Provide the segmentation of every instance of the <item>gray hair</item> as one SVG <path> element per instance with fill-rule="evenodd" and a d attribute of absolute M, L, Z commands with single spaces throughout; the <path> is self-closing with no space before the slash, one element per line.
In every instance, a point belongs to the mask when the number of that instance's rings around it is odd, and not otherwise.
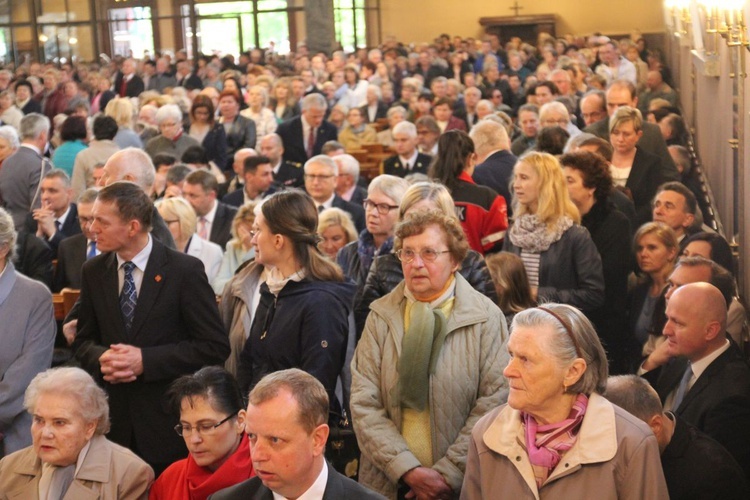
<path fill-rule="evenodd" d="M 563 103 L 556 101 L 553 101 L 546 103 L 541 107 L 539 111 L 539 115 L 540 121 L 544 120 L 544 116 L 552 112 L 556 112 L 564 116 L 569 120 L 570 116 L 568 109 Z"/>
<path fill-rule="evenodd" d="M 475 145 L 475 149 L 480 156 L 494 150 L 499 149 L 507 150 L 510 146 L 510 142 L 507 131 L 504 125 L 490 120 L 482 120 L 475 125 L 471 130 L 469 134 Z"/>
<path fill-rule="evenodd" d="M 265 107 L 268 105 L 269 100 L 268 93 L 265 87 L 261 85 L 255 85 L 251 87 L 250 87 L 249 91 L 256 90 L 260 91 L 262 98 L 262 106 Z"/>
<path fill-rule="evenodd" d="M 395 205 L 400 205 L 405 193 L 409 187 L 409 183 L 403 178 L 387 174 L 383 174 L 374 178 L 368 186 L 368 194 L 372 194 L 375 191 L 379 191 L 389 198 L 394 201 Z"/>
<path fill-rule="evenodd" d="M 85 371 L 76 367 L 60 367 L 47 370 L 35 376 L 27 388 L 24 399 L 24 406 L 29 413 L 33 413 L 39 398 L 42 394 L 54 393 L 69 396 L 72 404 L 72 408 L 87 422 L 97 421 L 95 435 L 102 435 L 108 432 L 110 427 L 109 416 L 109 407 L 105 391 L 99 387 L 91 376 Z"/>
<path fill-rule="evenodd" d="M 653 416 L 660 415 L 663 411 L 662 405 L 658 395 L 646 380 L 639 376 L 630 374 L 631 375 L 621 375 L 609 377 L 607 381 L 604 397 L 614 404 L 620 407 L 641 420 L 648 423 Z"/>
<path fill-rule="evenodd" d="M 567 142 L 564 149 L 564 153 L 572 152 L 576 150 L 585 142 L 591 139 L 598 138 L 595 135 L 587 132 L 582 132 L 579 134 L 571 137 Z"/>
<path fill-rule="evenodd" d="M 5 262 L 12 261 L 16 253 L 16 248 L 17 234 L 12 217 L 10 215 L 4 208 L 0 208 L 0 247 L 7 245 L 8 247 L 8 253 Z"/>
<path fill-rule="evenodd" d="M 348 154 L 336 155 L 333 159 L 338 166 L 339 170 L 339 174 L 347 174 L 352 176 L 355 183 L 359 180 L 360 172 L 360 164 L 358 160 L 352 156 Z"/>
<path fill-rule="evenodd" d="M 118 162 L 118 181 L 123 180 L 126 175 L 131 174 L 134 183 L 141 187 L 144 191 L 149 192 L 154 184 L 155 178 L 155 169 L 151 157 L 144 151 L 138 148 L 130 147 L 117 152 L 107 162 Z"/>
<path fill-rule="evenodd" d="M 402 121 L 394 126 L 392 130 L 392 135 L 399 134 L 404 134 L 411 138 L 417 138 L 417 130 L 416 125 L 408 121 Z"/>
<path fill-rule="evenodd" d="M 309 109 L 319 109 L 326 110 L 328 105 L 324 96 L 318 93 L 313 93 L 303 97 L 300 103 L 301 111 L 305 111 Z"/>
<path fill-rule="evenodd" d="M 581 393 L 588 395 L 595 392 L 601 394 L 605 391 L 608 372 L 608 365 L 605 351 L 592 324 L 580 310 L 566 304 L 548 303 L 542 306 L 525 310 L 516 314 L 511 325 L 511 336 L 516 327 L 537 328 L 543 326 L 549 326 L 553 333 L 553 340 L 545 347 L 560 366 L 568 366 L 577 358 L 582 358 L 587 366 L 585 371 L 577 382 L 566 388 L 566 392 L 574 394 Z"/>
<path fill-rule="evenodd" d="M 382 92 L 381 88 L 377 85 L 373 84 L 369 84 L 367 90 L 373 90 L 375 93 L 378 99 L 382 99 Z"/>
<path fill-rule="evenodd" d="M 390 119 L 397 114 L 401 114 L 404 118 L 404 120 L 407 116 L 407 110 L 402 106 L 394 106 L 390 108 L 389 108 L 387 112 L 387 118 Z"/>
<path fill-rule="evenodd" d="M 464 92 L 465 95 L 470 94 L 468 93 L 477 94 L 478 97 L 481 97 L 482 94 L 480 89 L 476 87 L 468 87 Z"/>
<path fill-rule="evenodd" d="M 476 108 L 478 110 L 481 108 L 486 109 L 491 112 L 494 111 L 494 104 L 490 101 L 486 99 L 482 99 L 477 103 Z"/>
<path fill-rule="evenodd" d="M 20 147 L 20 143 L 19 136 L 17 130 L 13 127 L 9 125 L 0 126 L 0 139 L 5 139 L 9 144 L 12 149 L 17 149 Z"/>
<path fill-rule="evenodd" d="M 78 198 L 78 204 L 89 204 L 95 202 L 98 195 L 98 189 L 94 188 L 89 188 L 84 191 Z"/>
<path fill-rule="evenodd" d="M 43 179 L 49 179 L 56 178 L 61 179 L 63 183 L 66 188 L 70 188 L 71 184 L 71 180 L 69 176 L 66 171 L 59 168 L 54 168 L 46 173 L 43 177 Z"/>
<path fill-rule="evenodd" d="M 334 175 L 338 175 L 339 170 L 336 162 L 331 157 L 322 154 L 314 156 L 308 160 L 304 165 L 304 172 L 307 173 L 308 171 L 308 166 L 315 164 L 321 164 L 328 167 L 332 169 Z"/>
<path fill-rule="evenodd" d="M 48 133 L 51 125 L 48 117 L 39 113 L 31 113 L 21 118 L 19 129 L 19 133 L 21 140 L 34 140 L 39 138 L 44 133 Z"/>
<path fill-rule="evenodd" d="M 158 109 L 156 113 L 154 119 L 158 126 L 159 125 L 166 120 L 171 119 L 179 124 L 182 120 L 182 112 L 179 106 L 175 104 L 166 104 Z"/>

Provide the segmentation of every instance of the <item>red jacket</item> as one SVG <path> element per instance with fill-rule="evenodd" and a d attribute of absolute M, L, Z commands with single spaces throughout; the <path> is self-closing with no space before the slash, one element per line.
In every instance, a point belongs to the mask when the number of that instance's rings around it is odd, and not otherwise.
<path fill-rule="evenodd" d="M 470 246 L 474 250 L 482 254 L 494 250 L 500 250 L 508 226 L 507 209 L 505 199 L 490 188 L 476 184 L 466 172 L 462 172 L 458 178 L 459 184 L 451 193 L 453 198 L 457 215 L 460 220 Z"/>

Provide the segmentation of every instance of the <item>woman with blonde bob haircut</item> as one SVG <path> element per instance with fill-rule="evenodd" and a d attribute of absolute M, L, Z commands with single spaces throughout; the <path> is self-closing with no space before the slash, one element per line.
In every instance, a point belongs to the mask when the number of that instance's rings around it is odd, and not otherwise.
<path fill-rule="evenodd" d="M 333 261 L 336 261 L 336 256 L 339 250 L 348 244 L 357 240 L 357 233 L 351 217 L 348 213 L 339 208 L 331 207 L 320 212 L 317 230 L 321 240 L 318 244 L 318 248 Z"/>
<path fill-rule="evenodd" d="M 118 130 L 113 140 L 122 150 L 129 147 L 143 148 L 143 144 L 139 136 L 133 129 L 134 109 L 132 104 L 128 98 L 121 98 L 117 97 L 109 101 L 105 107 L 104 114 L 113 118 L 116 122 L 118 126 Z"/>
<path fill-rule="evenodd" d="M 197 222 L 197 217 L 191 205 L 183 197 L 162 199 L 158 206 L 158 210 L 171 232 L 177 249 L 202 261 L 209 282 L 213 282 L 218 274 L 223 257 L 223 252 L 219 245 L 201 238 L 196 234 Z"/>
<path fill-rule="evenodd" d="M 513 197 L 515 220 L 504 241 L 503 249 L 521 257 L 528 275 L 533 298 L 539 302 L 550 301 L 563 302 L 590 313 L 604 303 L 604 283 L 601 258 L 587 230 L 580 225 L 580 215 L 576 207 L 570 199 L 560 164 L 554 156 L 544 153 L 532 152 L 521 157 L 514 168 L 511 188 Z"/>
<path fill-rule="evenodd" d="M 103 436 L 110 430 L 109 407 L 106 394 L 83 369 L 71 367 L 49 369 L 37 375 L 30 383 L 25 393 L 24 406 L 33 417 L 31 428 L 33 445 L 9 455 L 0 461 L 0 498 L 46 499 L 51 498 L 96 498 L 105 500 L 146 499 L 148 490 L 154 478 L 153 470 L 130 450 L 109 441 Z"/>
<path fill-rule="evenodd" d="M 592 324 L 578 309 L 564 304 L 549 303 L 518 313 L 514 318 L 507 347 L 511 357 L 503 373 L 510 387 L 507 403 L 486 414 L 472 430 L 461 500 L 477 500 L 496 497 L 500 490 L 504 498 L 522 499 L 543 498 L 582 498 L 595 491 L 597 498 L 612 498 L 654 500 L 668 498 L 656 437 L 646 425 L 603 397 L 608 375 L 606 354 Z"/>

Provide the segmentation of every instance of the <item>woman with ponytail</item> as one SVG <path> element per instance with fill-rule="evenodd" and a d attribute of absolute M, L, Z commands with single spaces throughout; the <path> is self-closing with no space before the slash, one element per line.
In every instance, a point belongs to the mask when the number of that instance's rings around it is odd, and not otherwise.
<path fill-rule="evenodd" d="M 237 380 L 245 394 L 266 374 L 289 368 L 299 368 L 316 377 L 324 386 L 328 393 L 332 411 L 340 413 L 341 409 L 335 393 L 336 383 L 344 365 L 349 329 L 348 317 L 351 311 L 355 290 L 354 284 L 345 281 L 341 269 L 321 253 L 317 247 L 319 238 L 317 234 L 318 213 L 311 198 L 301 191 L 293 189 L 274 194 L 263 203 L 253 225 L 252 238 L 257 263 L 262 264 L 266 271 L 265 281 L 260 285 L 258 303 L 254 312 L 248 338 L 240 355 Z"/>

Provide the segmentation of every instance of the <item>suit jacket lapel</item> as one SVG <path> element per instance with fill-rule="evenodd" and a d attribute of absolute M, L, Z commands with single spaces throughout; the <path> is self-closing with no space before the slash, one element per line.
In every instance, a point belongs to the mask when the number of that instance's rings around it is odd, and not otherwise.
<path fill-rule="evenodd" d="M 211 227 L 209 238 L 210 241 L 216 240 L 220 230 L 220 224 L 223 224 L 224 216 L 224 208 L 221 203 L 217 199 L 217 207 Z"/>
<path fill-rule="evenodd" d="M 640 148 L 638 149 L 634 159 L 632 168 L 627 180 L 626 185 L 632 192 L 636 191 L 642 182 L 647 172 L 645 167 L 641 160 Z"/>
<path fill-rule="evenodd" d="M 347 497 L 344 493 L 340 474 L 328 463 L 328 477 L 322 500 L 336 500 Z"/>
<path fill-rule="evenodd" d="M 149 314 L 151 309 L 155 303 L 166 277 L 164 273 L 164 267 L 166 263 L 166 252 L 165 247 L 153 239 L 153 246 L 144 274 L 137 300 L 130 336 L 131 340 L 136 337 Z"/>
<path fill-rule="evenodd" d="M 681 410 L 678 414 L 682 413 L 687 406 L 705 390 L 711 385 L 712 379 L 724 366 L 729 359 L 732 349 L 732 345 L 728 350 L 723 353 L 709 365 L 686 394 L 685 393 L 681 406 L 675 410 Z"/>

